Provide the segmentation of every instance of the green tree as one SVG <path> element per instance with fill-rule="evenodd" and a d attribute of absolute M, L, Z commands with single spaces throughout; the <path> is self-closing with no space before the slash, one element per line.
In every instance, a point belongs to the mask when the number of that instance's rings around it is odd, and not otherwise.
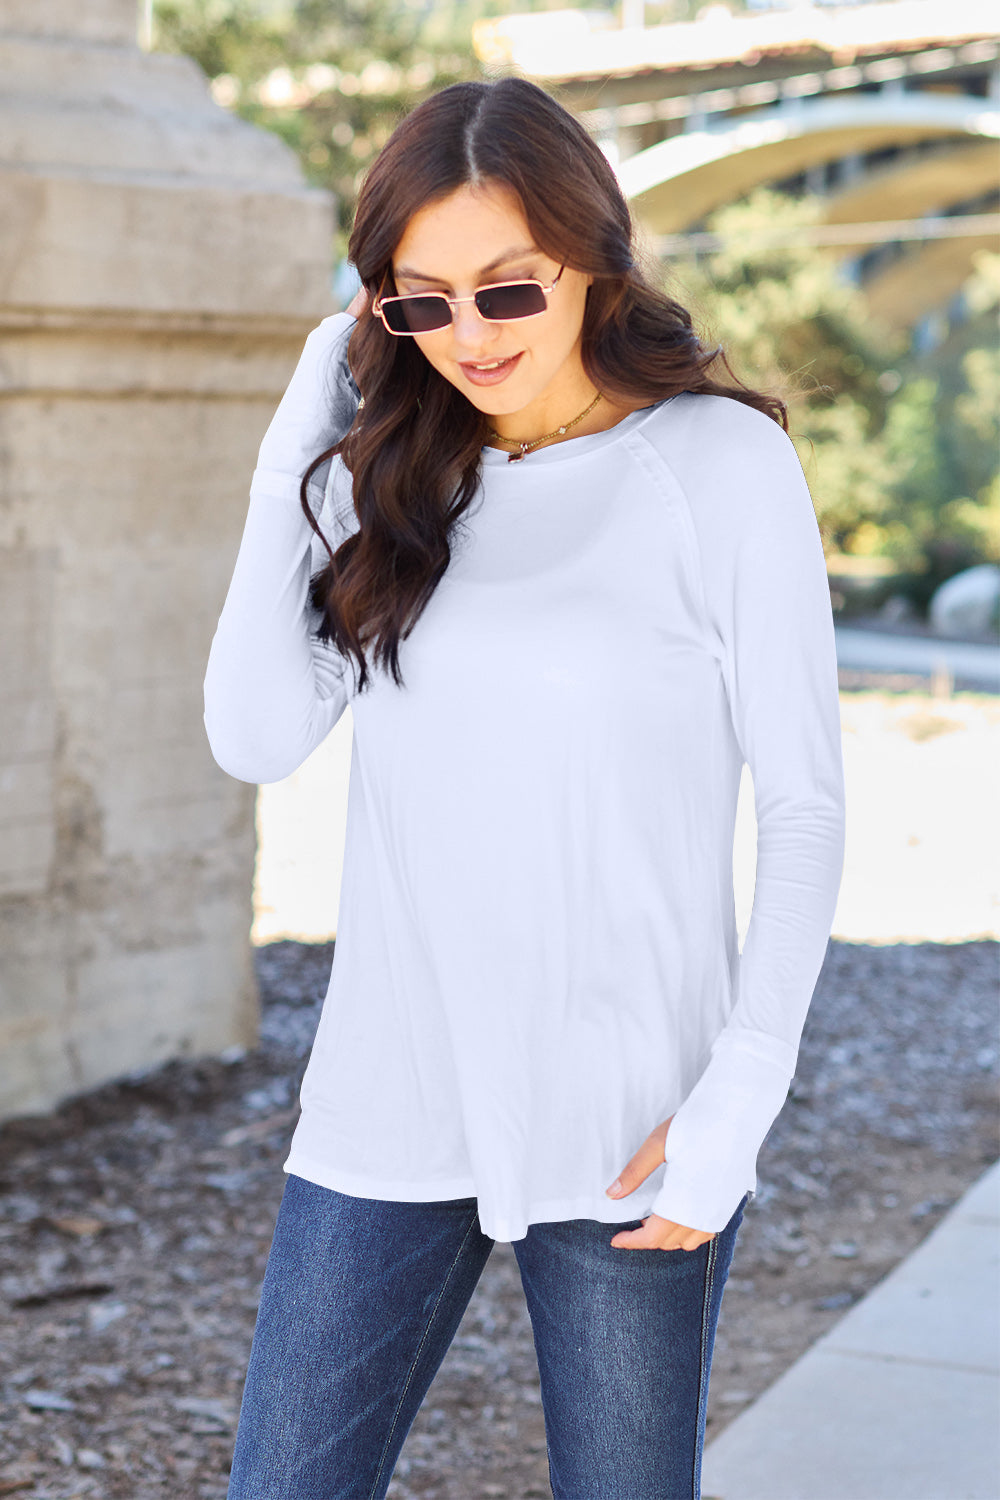
<path fill-rule="evenodd" d="M 1000 369 L 993 328 L 1000 291 L 1000 257 L 982 253 L 965 293 L 972 317 L 940 348 L 919 356 L 903 337 L 875 324 L 864 292 L 839 275 L 835 256 L 796 241 L 795 231 L 819 221 L 821 202 L 762 189 L 712 215 L 707 226 L 719 239 L 712 251 L 675 258 L 663 274 L 667 289 L 690 307 L 706 338 L 722 343 L 737 372 L 751 385 L 776 390 L 789 404 L 792 433 L 808 476 L 827 550 L 888 559 L 915 601 L 923 605 L 938 582 L 971 562 L 1000 559 L 1000 481 L 997 477 L 997 403 Z M 413 0 L 155 0 L 154 46 L 189 54 L 204 68 L 217 100 L 282 137 L 297 151 L 309 181 L 335 191 L 340 216 L 335 258 L 343 257 L 360 178 L 401 117 L 424 97 L 455 80 L 483 76 L 470 40 L 475 19 L 508 11 L 506 0 L 454 0 L 445 6 Z M 685 18 L 695 0 L 650 0 L 647 21 Z M 517 10 L 551 9 L 549 0 L 519 0 Z"/>
<path fill-rule="evenodd" d="M 663 270 L 665 287 L 691 308 L 705 338 L 722 344 L 735 370 L 748 384 L 773 390 L 788 402 L 792 433 L 809 480 L 827 550 L 889 560 L 899 570 L 898 584 L 922 607 L 939 581 L 980 560 L 1000 560 L 1000 483 L 997 479 L 997 397 L 1000 392 L 1000 358 L 987 330 L 1000 290 L 1000 257 L 982 259 L 966 293 L 972 315 L 949 345 L 922 355 L 913 351 L 907 338 L 875 323 L 864 291 L 841 276 L 833 256 L 795 239 L 795 230 L 819 221 L 822 203 L 814 198 L 793 199 L 764 188 L 717 212 L 707 222 L 716 248 L 678 259 Z"/>
<path fill-rule="evenodd" d="M 997 472 L 997 417 L 1000 388 L 1000 350 L 975 347 L 964 354 L 956 379 L 946 368 L 937 375 L 919 374 L 903 383 L 890 406 L 883 440 L 894 474 L 890 505 L 885 515 L 881 548 L 908 578 L 908 591 L 920 603 L 925 605 L 937 584 L 958 570 L 986 560 L 1000 563 L 1000 476 Z"/>
<path fill-rule="evenodd" d="M 850 550 L 862 527 L 878 527 L 885 513 L 893 475 L 880 434 L 885 422 L 889 397 L 885 378 L 902 345 L 884 329 L 874 329 L 864 294 L 839 276 L 833 260 L 794 237 L 797 231 L 818 221 L 820 204 L 814 199 L 792 199 L 761 188 L 745 200 L 718 210 L 708 221 L 708 231 L 718 237 L 718 248 L 676 261 L 666 272 L 665 285 L 690 307 L 706 339 L 722 344 L 736 373 L 748 384 L 776 392 L 788 403 L 792 434 L 810 482 L 826 544 L 837 551 Z"/>
<path fill-rule="evenodd" d="M 899 364 L 900 385 L 890 404 L 884 438 L 895 476 L 881 550 L 896 563 L 908 594 L 923 606 L 939 583 L 955 572 L 984 560 L 1000 563 L 1000 429 L 1000 351 L 996 338 L 996 314 L 1000 299 L 1000 255 L 980 251 L 975 257 L 974 270 L 963 291 L 967 315 L 938 347 L 924 354 L 910 352 Z"/>
<path fill-rule="evenodd" d="M 423 6 L 387 0 L 215 0 L 155 0 L 153 42 L 157 49 L 185 53 L 197 61 L 211 81 L 215 98 L 241 116 L 278 134 L 297 152 L 309 182 L 331 189 L 337 195 L 339 230 L 337 251 L 343 253 L 361 177 L 401 117 L 429 94 L 452 82 L 481 75 L 471 44 L 472 8 Z"/>

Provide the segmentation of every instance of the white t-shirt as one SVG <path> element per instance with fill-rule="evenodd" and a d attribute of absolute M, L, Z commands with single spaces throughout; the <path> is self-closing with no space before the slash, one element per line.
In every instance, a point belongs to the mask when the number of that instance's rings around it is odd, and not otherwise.
<path fill-rule="evenodd" d="M 304 1080 L 286 1171 L 347 1194 L 405 1202 L 476 1197 L 482 1231 L 500 1242 L 521 1239 L 533 1222 L 588 1218 L 612 1224 L 656 1214 L 701 1231 L 719 1232 L 756 1182 L 756 1153 L 787 1096 L 808 1004 L 825 954 L 842 872 L 845 813 L 835 642 L 825 563 L 813 504 L 792 442 L 773 420 L 732 398 L 686 393 L 633 413 L 611 430 L 538 449 L 520 463 L 484 448 L 481 486 L 453 541 L 450 565 L 400 652 L 401 688 L 381 666 L 360 695 L 349 662 L 315 638 L 307 580 L 326 558 L 301 511 L 297 485 L 307 462 L 348 428 L 356 400 L 341 357 L 354 319 L 338 313 L 315 329 L 260 450 L 242 547 L 207 665 L 205 724 L 221 768 L 249 783 L 276 781 L 300 766 L 351 703 L 354 728 L 341 899 L 331 980 Z M 758 829 L 756 890 L 743 953 L 738 952 L 732 865 L 736 803 L 744 760 L 753 778 Z M 356 526 L 349 474 L 337 458 L 313 495 L 332 546 Z M 654 1128 L 672 1115 L 664 1161 L 630 1197 L 612 1201 L 604 1192 Z"/>

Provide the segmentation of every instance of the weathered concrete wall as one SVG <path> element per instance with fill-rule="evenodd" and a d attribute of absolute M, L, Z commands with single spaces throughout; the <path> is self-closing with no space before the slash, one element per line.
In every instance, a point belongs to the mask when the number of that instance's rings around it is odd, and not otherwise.
<path fill-rule="evenodd" d="M 0 0 L 0 854 L 0 1117 L 43 1109 L 72 1093 L 171 1056 L 207 1053 L 254 1040 L 257 1010 L 250 955 L 254 790 L 227 778 L 212 762 L 201 722 L 201 684 L 208 647 L 235 557 L 256 449 L 310 327 L 329 311 L 330 200 L 305 186 L 286 147 L 214 106 L 198 68 L 187 60 L 138 50 L 135 0 Z"/>

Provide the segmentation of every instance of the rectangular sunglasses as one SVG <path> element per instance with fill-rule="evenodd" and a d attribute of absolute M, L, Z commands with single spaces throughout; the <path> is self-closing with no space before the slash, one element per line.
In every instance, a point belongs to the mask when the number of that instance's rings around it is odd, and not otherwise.
<path fill-rule="evenodd" d="M 481 317 L 487 321 L 503 322 L 536 316 L 546 310 L 548 297 L 559 280 L 566 266 L 561 266 L 553 282 L 547 287 L 534 279 L 498 283 L 481 288 L 468 298 L 448 298 L 442 293 L 378 296 L 372 306 L 373 313 L 380 317 L 386 329 L 393 335 L 400 336 L 420 334 L 447 327 L 452 321 L 452 308 L 464 302 L 474 302 Z"/>

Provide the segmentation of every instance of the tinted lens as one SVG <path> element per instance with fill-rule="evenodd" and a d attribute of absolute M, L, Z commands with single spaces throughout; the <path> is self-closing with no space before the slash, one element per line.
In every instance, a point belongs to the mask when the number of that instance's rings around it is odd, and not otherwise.
<path fill-rule="evenodd" d="M 476 305 L 483 318 L 496 321 L 506 321 L 535 315 L 544 311 L 546 307 L 545 293 L 537 282 L 523 282 L 484 288 L 476 293 Z"/>
<path fill-rule="evenodd" d="M 408 296 L 397 301 L 388 301 L 382 304 L 386 321 L 392 330 L 399 333 L 421 333 L 445 327 L 451 322 L 451 312 L 447 301 L 442 295 L 431 294 L 422 296 Z"/>

